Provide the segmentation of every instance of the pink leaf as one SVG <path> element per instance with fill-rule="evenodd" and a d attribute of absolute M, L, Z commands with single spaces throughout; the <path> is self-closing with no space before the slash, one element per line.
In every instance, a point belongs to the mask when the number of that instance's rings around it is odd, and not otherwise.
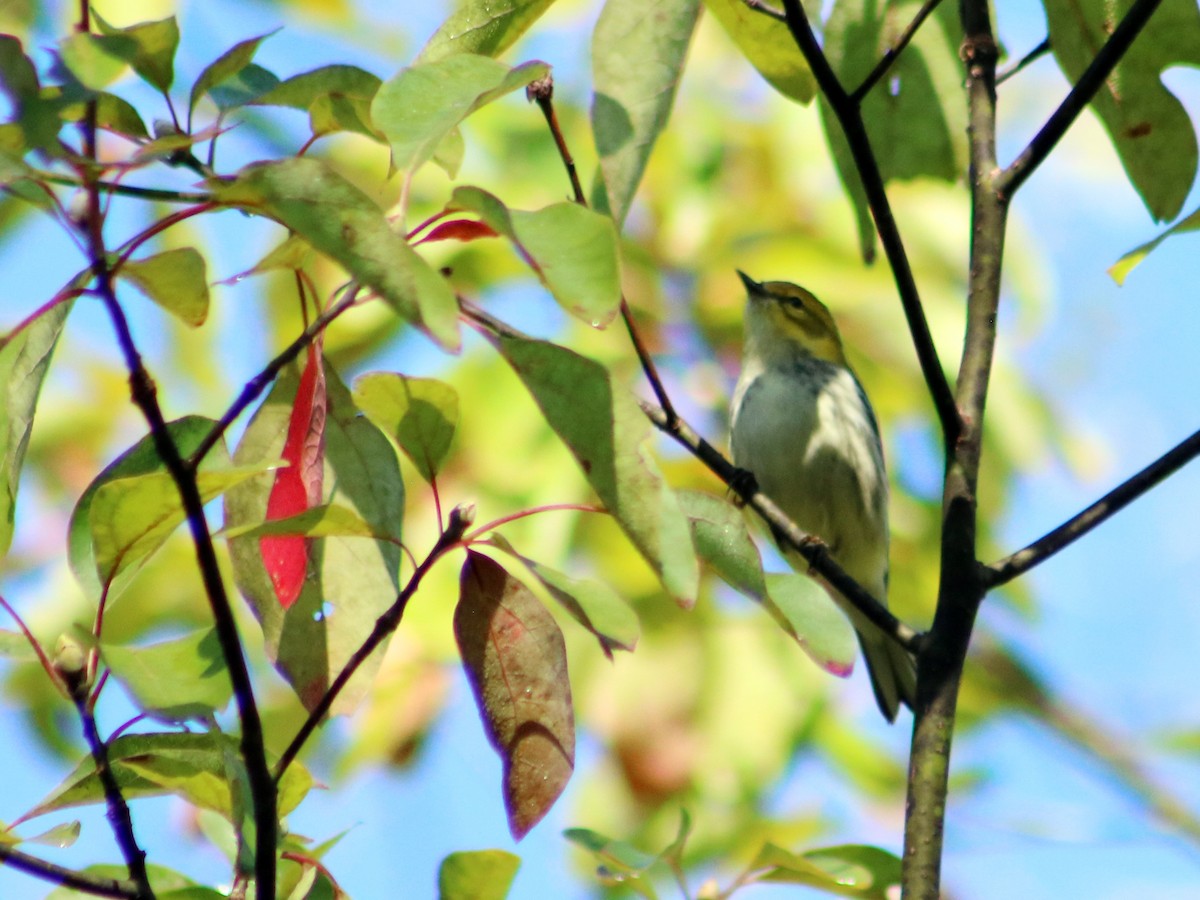
<path fill-rule="evenodd" d="M 418 244 L 435 241 L 448 240 L 470 241 L 482 238 L 497 237 L 497 233 L 488 225 L 482 222 L 468 219 L 457 219 L 440 223 L 416 243 Z"/>

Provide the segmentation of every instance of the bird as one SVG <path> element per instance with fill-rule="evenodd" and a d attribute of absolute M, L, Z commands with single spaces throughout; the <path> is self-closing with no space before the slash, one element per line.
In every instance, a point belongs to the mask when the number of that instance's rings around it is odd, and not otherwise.
<path fill-rule="evenodd" d="M 865 391 L 848 363 L 838 329 L 828 308 L 806 289 L 786 281 L 757 282 L 739 270 L 747 295 L 742 366 L 731 403 L 731 447 L 734 465 L 752 475 L 758 487 L 803 531 L 822 540 L 838 565 L 871 595 L 886 606 L 889 564 L 888 484 L 877 420 Z M 916 669 L 914 656 L 886 634 L 831 585 L 821 582 L 855 627 L 878 706 L 889 723 L 894 721 L 901 703 L 913 708 L 916 690 Z M 780 544 L 786 559 L 797 571 L 808 571 L 808 565 L 794 548 Z"/>

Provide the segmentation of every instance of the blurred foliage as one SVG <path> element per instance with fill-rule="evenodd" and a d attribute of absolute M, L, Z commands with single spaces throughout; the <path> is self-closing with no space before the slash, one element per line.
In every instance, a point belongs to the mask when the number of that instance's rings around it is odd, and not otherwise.
<path fill-rule="evenodd" d="M 563 504 L 497 525 L 498 545 L 559 573 L 602 581 L 635 609 L 642 631 L 632 654 L 602 640 L 548 603 L 564 634 L 576 720 L 604 751 L 598 765 L 582 772 L 578 816 L 595 831 L 573 837 L 592 852 L 611 851 L 608 834 L 655 853 L 647 861 L 821 883 L 828 860 L 890 873 L 871 848 L 828 848 L 824 863 L 780 849 L 816 847 L 839 822 L 816 796 L 778 794 L 799 765 L 817 765 L 896 828 L 901 816 L 905 763 L 879 741 L 864 680 L 837 681 L 814 664 L 762 609 L 705 572 L 692 610 L 675 604 L 656 578 L 653 552 L 638 553 L 628 524 L 578 507 L 596 504 L 580 446 L 564 447 L 517 373 L 468 327 L 458 354 L 443 353 L 408 324 L 422 319 L 405 304 L 423 292 L 377 271 L 356 240 L 370 232 L 417 254 L 383 227 L 382 208 L 400 235 L 446 210 L 455 186 L 478 185 L 470 205 L 502 237 L 425 243 L 412 271 L 446 271 L 453 291 L 521 330 L 568 348 L 623 402 L 628 386 L 648 397 L 623 328 L 594 329 L 563 311 L 572 287 L 524 264 L 527 217 L 563 202 L 571 189 L 539 110 L 519 97 L 469 91 L 403 165 L 434 161 L 413 171 L 393 172 L 404 117 L 364 128 L 379 77 L 395 97 L 394 71 L 338 73 L 346 88 L 310 91 L 301 66 L 222 87 L 220 74 L 245 75 L 255 48 L 243 44 L 237 69 L 204 68 L 223 48 L 190 45 L 186 18 L 172 97 L 182 112 L 190 84 L 198 123 L 238 123 L 221 141 L 218 173 L 307 149 L 284 189 L 254 168 L 221 188 L 247 211 L 265 210 L 390 300 L 352 309 L 327 329 L 326 363 L 347 384 L 365 370 L 397 371 L 410 379 L 434 376 L 457 398 L 457 420 L 437 437 L 437 465 L 400 460 L 405 502 L 401 585 L 438 536 L 438 515 L 457 503 L 473 503 L 480 524 Z M 727 442 L 725 408 L 739 353 L 742 294 L 733 270 L 800 281 L 829 303 L 881 421 L 892 478 L 891 608 L 918 629 L 931 619 L 938 583 L 940 496 L 922 473 L 941 465 L 931 410 L 888 270 L 863 263 L 864 219 L 842 188 L 817 112 L 770 93 L 721 26 L 750 42 L 735 5 L 711 2 L 690 41 L 664 50 L 664 59 L 688 61 L 668 122 L 648 158 L 638 145 L 615 204 L 627 215 L 619 249 L 623 292 L 677 407 L 715 446 Z M 126 287 L 121 293 L 169 416 L 221 416 L 248 380 L 312 320 L 312 298 L 330 298 L 347 274 L 325 255 L 275 256 L 269 271 L 252 271 L 287 235 L 263 217 L 225 210 L 165 230 L 139 259 L 180 258 L 210 281 L 207 322 L 192 329 Z M 14 541 L 0 584 L 44 646 L 75 625 L 91 630 L 96 607 L 69 575 L 65 546 L 72 509 L 93 479 L 146 432 L 128 401 L 128 381 L 95 303 L 72 310 L 41 395 L 22 471 Z M 420 584 L 334 766 L 336 781 L 362 765 L 410 765 L 447 700 L 448 667 L 458 662 L 452 624 L 461 553 L 451 553 Z M 927 167 L 898 163 L 889 190 L 943 364 L 954 373 L 961 341 L 969 223 L 954 116 L 933 137 L 944 152 Z M 1001 554 L 994 533 L 1017 473 L 1065 454 L 1073 438 L 1020 372 L 1000 361 L 993 379 L 981 487 L 981 556 Z M 186 535 L 176 532 L 105 613 L 104 638 L 115 650 L 194 633 L 212 624 Z M 86 265 L 58 223 L 16 196 L 27 175 L 6 158 L 0 177 L 13 188 L 0 202 L 0 241 L 39 242 L 19 291 L 3 322 L 13 327 Z M 1016 709 L 1059 728 L 1063 720 L 1030 667 L 993 641 L 967 679 L 961 702 L 964 728 Z M 526 45 L 546 56 L 537 28 L 516 39 L 551 3 L 507 1 L 511 17 L 459 47 L 450 23 L 425 53 L 436 62 L 464 50 L 503 51 L 503 65 L 483 63 L 496 93 L 525 85 Z M 76 761 L 69 709 L 35 661 L 13 654 L 4 665 L 6 700 L 23 708 L 46 750 Z M 557 118 L 584 181 L 628 149 L 597 144 L 586 108 L 588 74 L 566 50 L 554 65 Z M 350 58 L 382 37 L 362 33 L 375 14 L 336 0 L 279 0 L 279 16 L 319 30 Z M 260 696 L 270 749 L 280 751 L 303 717 L 297 699 L 270 676 L 266 659 L 279 651 L 243 606 L 239 623 L 265 687 Z M 1018 331 L 1039 320 L 1046 298 L 1034 251 L 1013 243 L 1007 300 Z M 925 102 L 949 103 L 959 76 L 940 29 L 914 64 Z M 669 486 L 723 495 L 724 487 L 701 465 L 661 439 L 651 439 L 654 465 Z M 37 4 L 5 4 L 0 22 L 30 48 L 69 31 Z M 110 204 L 108 240 L 113 247 L 177 207 L 119 196 Z M 331 227 L 307 189 L 326 177 L 370 225 L 353 234 Z M 546 14 L 583 55 L 591 4 L 563 1 Z M 110 89 L 134 102 L 146 123 L 170 120 L 170 109 L 128 73 Z M 806 67 L 749 55 L 793 96 L 810 97 Z M 158 165 L 129 174 L 129 182 L 193 191 L 197 173 Z M 151 17 L 145 4 L 98 4 L 116 28 Z M 140 289 L 170 308 L 172 282 L 142 265 Z M 671 105 L 659 82 L 657 101 L 638 123 L 652 139 Z M 252 443 L 281 444 L 287 416 L 275 409 L 268 435 L 251 428 Z M 1034 599 L 1014 585 L 999 598 L 1024 616 L 1036 613 Z M 104 157 L 125 157 L 132 145 L 110 134 L 100 144 Z M 1062 732 L 1085 747 L 1098 733 L 1076 722 Z M 398 425 L 383 429 L 411 456 L 414 437 Z M 511 867 L 506 859 L 456 860 L 458 868 Z M 454 348 L 451 324 L 426 329 L 446 348 Z M 433 26 L 404 36 L 409 60 Z M 263 106 L 233 109 L 234 86 Z M 76 58 L 80 82 L 99 71 Z M 60 187 L 61 203 L 73 211 L 78 198 Z M 317 618 L 322 599 L 312 596 L 304 614 Z M 679 831 L 679 807 L 690 810 L 690 828 Z M 1117 774 L 1138 787 L 1136 765 Z M 287 30 L 263 45 L 290 45 Z M 696 12 L 681 4 L 682 29 Z M 588 241 L 612 242 L 611 228 Z M 910 115 L 905 105 L 878 116 Z"/>

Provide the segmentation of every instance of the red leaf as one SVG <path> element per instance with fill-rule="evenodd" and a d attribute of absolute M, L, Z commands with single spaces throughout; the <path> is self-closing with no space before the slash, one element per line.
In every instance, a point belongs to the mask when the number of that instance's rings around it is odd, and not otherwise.
<path fill-rule="evenodd" d="M 277 471 L 267 505 L 266 520 L 271 521 L 297 515 L 321 503 L 324 460 L 324 434 L 326 414 L 326 384 L 320 347 L 316 343 L 309 345 L 307 361 L 298 386 L 282 455 L 288 466 Z M 262 537 L 259 544 L 264 566 L 271 578 L 278 601 L 284 609 L 290 608 L 300 596 L 307 570 L 309 541 L 303 535 Z"/>
<path fill-rule="evenodd" d="M 470 551 L 460 575 L 460 598 L 454 614 L 454 628 L 461 655 L 489 739 L 502 759 L 504 770 L 504 795 L 511 833 L 519 840 L 542 818 L 562 792 L 573 770 L 575 737 L 573 713 L 563 637 L 555 621 L 530 591 L 490 558 Z"/>
<path fill-rule="evenodd" d="M 416 243 L 419 244 L 432 241 L 451 240 L 468 241 L 490 237 L 498 237 L 497 233 L 488 225 L 480 221 L 465 219 L 457 219 L 440 223 Z"/>

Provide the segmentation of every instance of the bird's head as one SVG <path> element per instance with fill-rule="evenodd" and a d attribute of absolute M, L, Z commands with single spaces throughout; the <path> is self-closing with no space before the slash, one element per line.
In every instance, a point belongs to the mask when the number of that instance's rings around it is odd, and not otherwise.
<path fill-rule="evenodd" d="M 746 287 L 748 295 L 745 322 L 747 343 L 765 359 L 793 356 L 799 350 L 816 358 L 839 365 L 846 365 L 842 342 L 834 320 L 828 309 L 809 291 L 792 283 L 779 281 L 758 283 L 739 270 L 738 274 Z"/>

